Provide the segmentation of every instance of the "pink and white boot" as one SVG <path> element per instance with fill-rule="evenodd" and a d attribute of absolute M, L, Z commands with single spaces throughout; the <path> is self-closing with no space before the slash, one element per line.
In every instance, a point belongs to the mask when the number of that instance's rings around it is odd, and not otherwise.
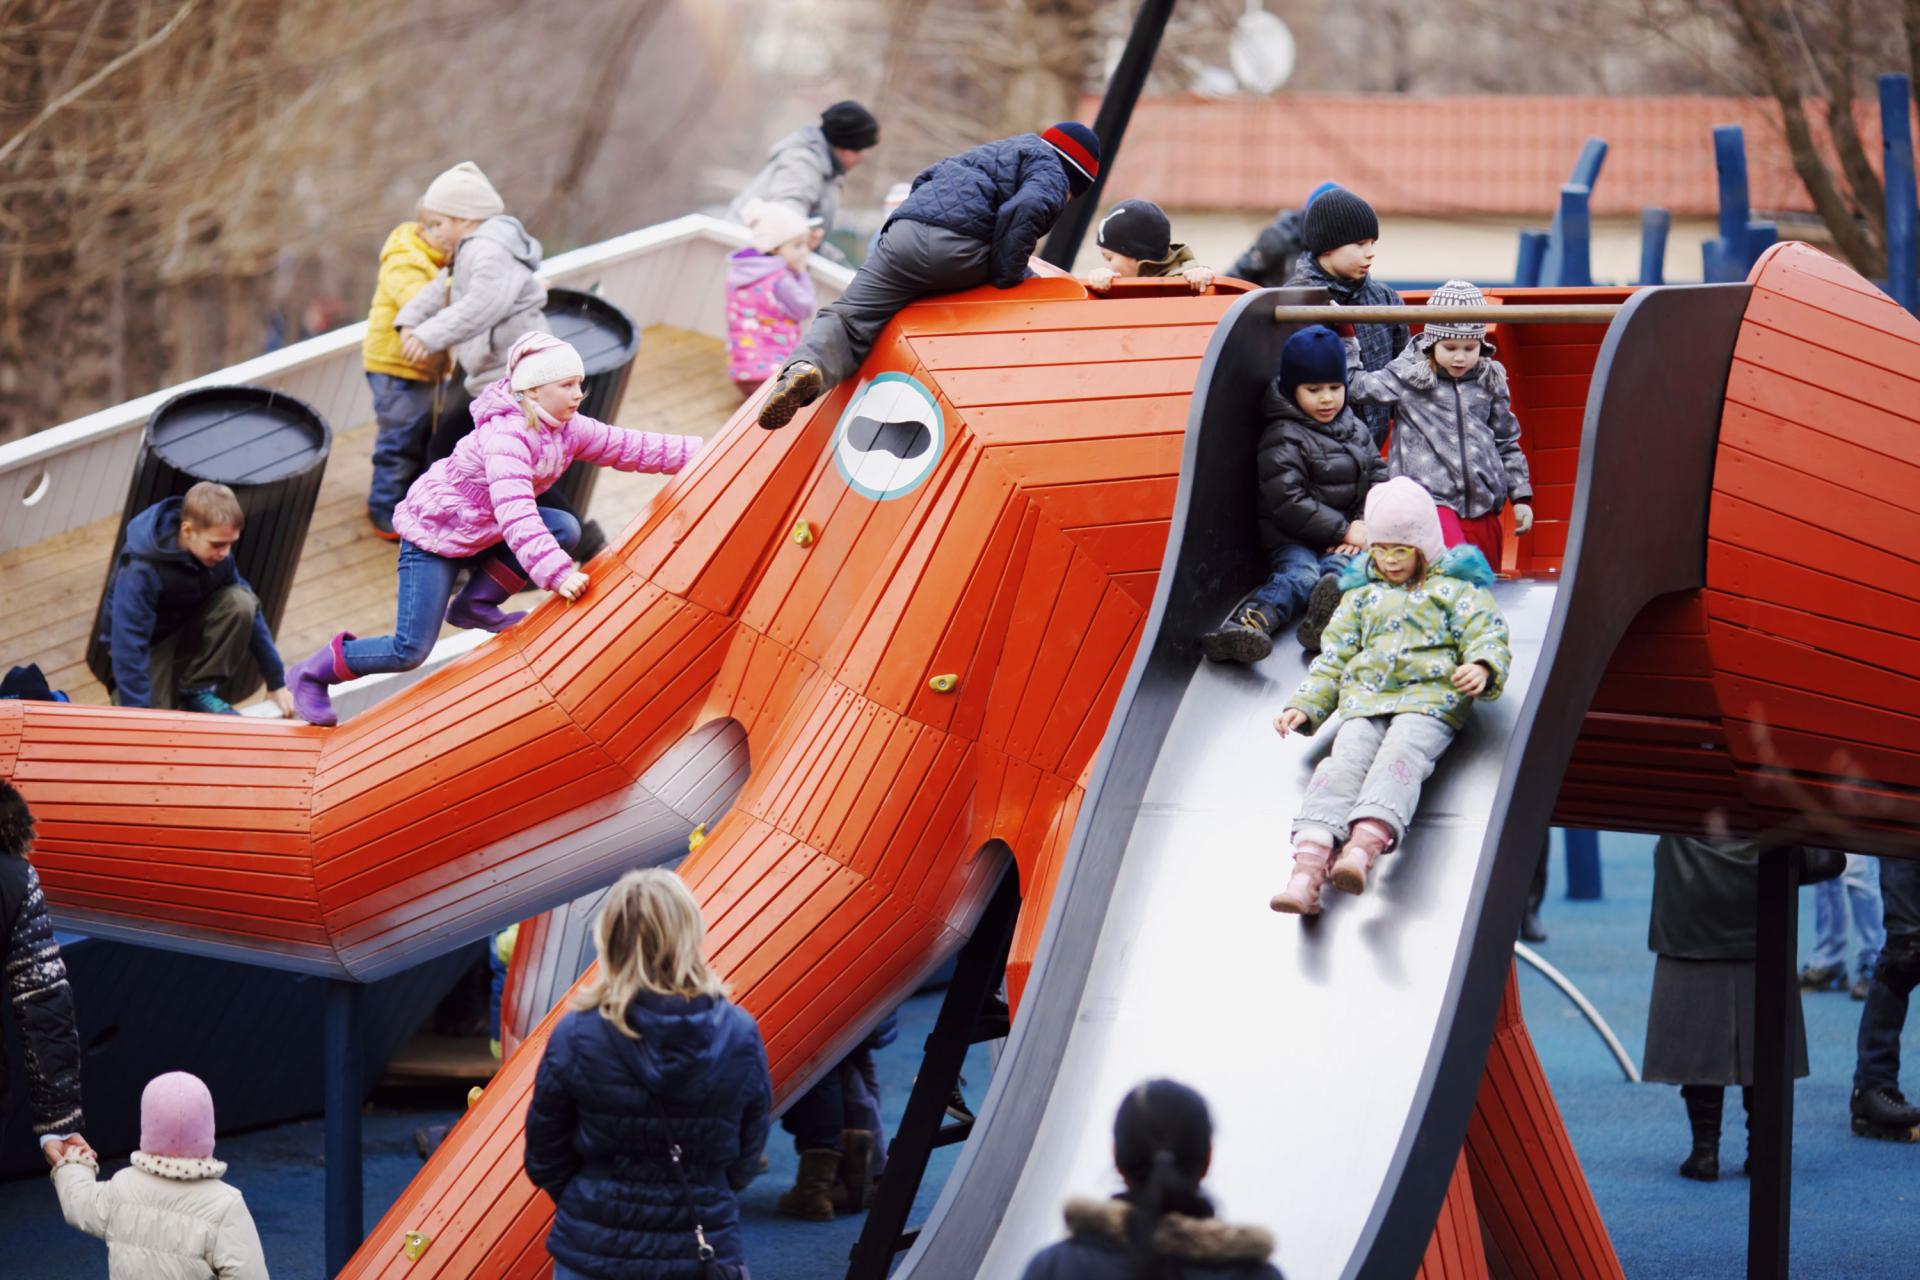
<path fill-rule="evenodd" d="M 1327 878 L 1332 852 L 1330 845 L 1301 839 L 1295 846 L 1293 872 L 1286 886 L 1270 900 L 1270 906 L 1273 911 L 1287 914 L 1314 915 L 1320 912 L 1320 892 Z"/>
<path fill-rule="evenodd" d="M 1374 861 L 1395 847 L 1392 829 L 1385 822 L 1374 818 L 1362 818 L 1352 824 L 1348 841 L 1332 868 L 1331 879 L 1336 890 L 1355 895 L 1364 894 L 1368 874 Z"/>

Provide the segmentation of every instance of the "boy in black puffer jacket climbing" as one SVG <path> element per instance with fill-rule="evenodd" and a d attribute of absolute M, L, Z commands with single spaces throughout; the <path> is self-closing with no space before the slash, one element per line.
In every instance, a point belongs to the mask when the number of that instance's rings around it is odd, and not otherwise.
<path fill-rule="evenodd" d="M 1403 306 L 1398 292 L 1371 279 L 1370 273 L 1380 229 L 1376 213 L 1366 201 L 1343 188 L 1334 187 L 1313 197 L 1301 221 L 1306 252 L 1298 259 L 1287 285 L 1326 289 L 1335 304 L 1345 306 Z M 1363 369 L 1374 372 L 1387 366 L 1410 342 L 1410 330 L 1406 323 L 1355 325 Z M 1385 446 L 1393 417 L 1390 405 L 1367 405 L 1358 412 L 1369 428 L 1376 448 Z"/>
<path fill-rule="evenodd" d="M 1320 633 L 1341 598 L 1337 575 L 1367 544 L 1361 516 L 1369 488 L 1386 478 L 1386 467 L 1367 429 L 1346 405 L 1346 359 L 1341 339 L 1325 326 L 1310 326 L 1292 335 L 1283 348 L 1280 373 L 1262 402 L 1265 425 L 1257 452 L 1260 533 L 1270 572 L 1268 580 L 1237 604 L 1221 626 L 1201 638 L 1202 651 L 1214 661 L 1258 662 L 1270 653 L 1273 632 L 1304 611 L 1299 637 L 1305 649 L 1318 650 Z"/>
<path fill-rule="evenodd" d="M 1090 188 L 1099 172 L 1099 141 L 1089 128 L 1066 121 L 1038 133 L 997 140 L 942 160 L 917 176 L 910 195 L 883 227 L 879 243 L 840 298 L 820 311 L 779 376 L 757 419 L 761 428 L 776 429 L 859 368 L 884 326 L 905 306 L 922 296 L 991 284 L 1005 290 L 1023 281 L 1033 249 L 1072 199 Z"/>

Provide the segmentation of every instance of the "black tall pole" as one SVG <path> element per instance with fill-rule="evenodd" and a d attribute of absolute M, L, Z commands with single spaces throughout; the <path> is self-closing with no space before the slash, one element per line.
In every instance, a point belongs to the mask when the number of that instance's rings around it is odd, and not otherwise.
<path fill-rule="evenodd" d="M 1760 858 L 1755 972 L 1754 1101 L 1751 1123 L 1751 1179 L 1749 1187 L 1748 1280 L 1785 1280 L 1789 1268 L 1793 1104 L 1794 1016 L 1799 998 L 1794 967 L 1798 927 L 1799 850 L 1789 847 L 1765 851 Z"/>
<path fill-rule="evenodd" d="M 1162 37 L 1174 7 L 1175 0 L 1142 0 L 1127 42 L 1103 98 L 1093 128 L 1101 147 L 1099 176 L 1090 190 L 1069 204 L 1046 241 L 1040 256 L 1054 266 L 1069 271 L 1095 215 L 1109 174 L 1135 106 L 1145 86 Z"/>

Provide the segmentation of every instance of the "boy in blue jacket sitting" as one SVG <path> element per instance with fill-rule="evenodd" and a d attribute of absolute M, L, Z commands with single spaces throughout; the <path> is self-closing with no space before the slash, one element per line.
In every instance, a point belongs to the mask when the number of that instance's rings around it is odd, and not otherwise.
<path fill-rule="evenodd" d="M 991 142 L 940 161 L 917 176 L 908 197 L 883 226 L 878 244 L 840 298 L 819 311 L 758 414 L 761 428 L 776 429 L 859 368 L 883 327 L 906 305 L 927 294 L 961 290 L 987 283 L 1006 290 L 1023 281 L 1033 249 L 1072 199 L 1090 189 L 1099 172 L 1099 141 L 1090 128 L 1068 121 L 1042 131 Z"/>
<path fill-rule="evenodd" d="M 182 498 L 167 498 L 139 513 L 128 525 L 109 588 L 105 635 L 111 658 L 113 698 L 116 705 L 232 714 L 235 710 L 215 693 L 252 654 L 283 717 L 293 715 L 291 696 L 285 686 L 284 668 L 255 593 L 239 573 L 231 554 L 244 526 L 244 513 L 235 494 L 225 485 L 200 481 Z"/>

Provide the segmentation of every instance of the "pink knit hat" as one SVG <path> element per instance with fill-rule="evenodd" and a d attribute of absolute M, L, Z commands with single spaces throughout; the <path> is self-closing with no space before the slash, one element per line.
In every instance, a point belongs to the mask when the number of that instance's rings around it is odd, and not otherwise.
<path fill-rule="evenodd" d="M 1413 546 L 1432 564 L 1439 559 L 1446 547 L 1433 499 L 1419 483 L 1404 475 L 1374 486 L 1367 494 L 1364 514 L 1369 546 L 1383 544 Z"/>
<path fill-rule="evenodd" d="M 170 1072 L 156 1077 L 147 1084 L 142 1094 L 140 1150 L 149 1155 L 189 1159 L 210 1159 L 214 1148 L 215 1130 L 213 1103 L 208 1087 L 197 1077 L 187 1072 Z"/>
<path fill-rule="evenodd" d="M 511 390 L 518 392 L 567 378 L 584 376 L 583 362 L 577 350 L 568 343 L 549 332 L 534 330 L 522 334 L 512 345 L 509 351 L 507 367 Z"/>

